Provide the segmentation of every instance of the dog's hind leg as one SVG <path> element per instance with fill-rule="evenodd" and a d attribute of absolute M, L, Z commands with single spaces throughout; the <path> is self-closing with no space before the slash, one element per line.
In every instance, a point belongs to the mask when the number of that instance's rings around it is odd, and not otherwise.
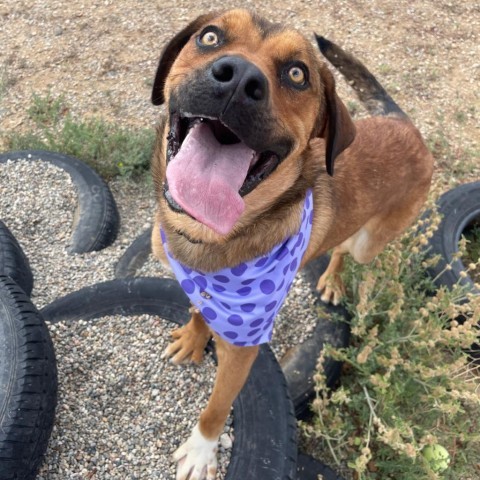
<path fill-rule="evenodd" d="M 356 262 L 363 264 L 368 263 L 374 259 L 376 255 L 382 251 L 388 241 L 395 237 L 398 232 L 382 231 L 377 228 L 377 221 L 369 222 L 349 238 L 333 249 L 331 259 L 325 271 L 320 277 L 317 286 L 317 290 L 322 292 L 321 298 L 324 302 L 338 305 L 345 292 L 344 284 L 341 275 L 344 263 L 344 256 L 349 252 Z"/>
<path fill-rule="evenodd" d="M 333 249 L 331 259 L 327 268 L 319 279 L 317 286 L 317 290 L 322 292 L 321 298 L 324 302 L 338 305 L 345 292 L 345 288 L 341 275 L 344 263 L 344 256 L 349 252 L 358 263 L 369 263 L 382 249 L 386 242 L 378 242 L 376 238 L 373 238 L 367 226 L 367 224 L 346 240 Z"/>
<path fill-rule="evenodd" d="M 173 363 L 178 364 L 190 360 L 198 365 L 202 360 L 206 345 L 211 336 L 211 332 L 204 320 L 200 312 L 194 307 L 189 310 L 192 314 L 190 321 L 184 326 L 173 331 L 172 334 L 174 341 L 170 343 L 162 355 L 162 358 L 171 357 Z"/>
<path fill-rule="evenodd" d="M 343 268 L 344 258 L 345 254 L 349 252 L 345 247 L 343 243 L 339 246 L 335 247 L 332 253 L 331 258 L 326 270 L 320 277 L 317 284 L 317 290 L 322 293 L 321 300 L 327 303 L 331 302 L 335 305 L 338 305 L 345 292 L 344 285 L 340 275 Z"/>
<path fill-rule="evenodd" d="M 329 265 L 318 281 L 317 290 L 322 292 L 321 300 L 327 303 L 331 302 L 336 306 L 346 291 L 341 277 L 345 254 L 350 253 L 355 261 L 361 264 L 369 263 L 383 250 L 388 242 L 401 235 L 417 216 L 422 204 L 420 200 L 414 204 L 372 218 L 359 230 L 353 235 L 333 249 L 332 256 Z"/>

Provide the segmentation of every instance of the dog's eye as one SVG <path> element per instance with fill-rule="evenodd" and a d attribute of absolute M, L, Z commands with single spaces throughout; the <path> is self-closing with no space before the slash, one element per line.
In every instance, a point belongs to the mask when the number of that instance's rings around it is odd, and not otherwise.
<path fill-rule="evenodd" d="M 294 66 L 289 69 L 288 74 L 290 80 L 294 83 L 298 85 L 302 85 L 306 82 L 306 77 L 304 72 L 301 68 L 297 66 Z"/>
<path fill-rule="evenodd" d="M 283 66 L 282 74 L 282 80 L 289 85 L 297 89 L 302 90 L 307 89 L 309 84 L 308 79 L 308 69 L 306 65 L 298 61 L 290 62 Z"/>
<path fill-rule="evenodd" d="M 219 35 L 216 31 L 210 30 L 203 32 L 198 38 L 198 41 L 201 46 L 205 46 L 210 47 L 216 46 L 220 43 L 220 39 Z"/>

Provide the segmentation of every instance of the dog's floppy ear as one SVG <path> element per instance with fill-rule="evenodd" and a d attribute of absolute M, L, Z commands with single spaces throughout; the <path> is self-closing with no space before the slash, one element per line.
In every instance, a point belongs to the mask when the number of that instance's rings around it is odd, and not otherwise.
<path fill-rule="evenodd" d="M 328 174 L 332 176 L 334 171 L 334 162 L 336 157 L 352 143 L 355 137 L 356 129 L 349 113 L 346 107 L 336 93 L 334 77 L 326 65 L 324 63 L 320 68 L 320 73 L 324 88 L 324 98 L 325 104 L 323 114 L 323 119 L 320 119 L 321 123 L 319 136 L 326 139 L 326 167 Z"/>
<path fill-rule="evenodd" d="M 218 15 L 215 13 L 208 13 L 200 16 L 193 21 L 173 37 L 166 46 L 161 54 L 153 86 L 151 100 L 154 105 L 159 105 L 163 104 L 165 100 L 164 91 L 165 81 L 176 58 L 180 52 L 187 43 L 193 34 L 205 23 Z"/>

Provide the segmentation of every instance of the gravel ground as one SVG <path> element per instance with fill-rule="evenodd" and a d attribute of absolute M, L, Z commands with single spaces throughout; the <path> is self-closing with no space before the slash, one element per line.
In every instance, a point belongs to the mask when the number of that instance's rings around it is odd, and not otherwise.
<path fill-rule="evenodd" d="M 197 421 L 198 413 L 206 404 L 215 378 L 215 365 L 209 356 L 200 367 L 192 365 L 177 367 L 170 363 L 158 360 L 158 354 L 166 348 L 172 326 L 168 321 L 144 315 L 133 317 L 106 317 L 94 322 L 81 321 L 50 326 L 57 354 L 60 383 L 59 405 L 57 409 L 55 426 L 38 480 L 92 479 L 169 480 L 175 477 L 175 467 L 170 458 L 172 453 L 187 437 Z M 219 447 L 219 468 L 217 479 L 224 477 L 231 450 Z M 230 442 L 230 427 L 226 426 L 220 442 Z"/>
<path fill-rule="evenodd" d="M 142 224 L 142 215 L 128 215 L 126 211 L 145 212 L 143 221 L 147 221 L 153 208 L 153 200 L 148 192 L 143 192 L 140 185 L 119 183 L 112 185 L 122 219 L 122 230 L 114 245 L 102 251 L 76 255 L 71 255 L 67 252 L 76 202 L 75 188 L 68 174 L 47 162 L 10 162 L 5 165 L 0 165 L 0 183 L 2 187 L 2 194 L 0 198 L 0 216 L 18 239 L 29 259 L 35 278 L 35 283 L 32 298 L 39 309 L 60 296 L 88 285 L 113 278 L 113 272 L 116 262 L 125 249 L 135 237 L 136 233 L 149 224 Z M 128 198 L 128 206 L 123 202 Z"/>
<path fill-rule="evenodd" d="M 163 320 L 146 316 L 133 318 L 117 316 L 89 322 L 67 322 L 50 326 L 56 352 L 59 372 L 60 392 L 55 427 L 39 480 L 102 479 L 173 479 L 173 467 L 169 457 L 181 440 L 186 439 L 212 389 L 215 369 L 211 358 L 200 366 L 176 367 L 158 358 L 168 343 L 171 327 Z M 142 216 L 130 212 L 153 212 L 152 191 L 143 185 L 118 181 L 111 184 L 122 221 L 119 236 L 113 245 L 99 252 L 71 255 L 67 253 L 76 198 L 75 187 L 67 173 L 55 166 L 42 161 L 18 161 L 0 165 L 0 216 L 21 244 L 29 259 L 35 280 L 32 299 L 39 309 L 59 297 L 88 285 L 112 279 L 115 266 L 125 249 L 149 224 L 143 223 Z M 316 318 L 310 306 L 313 301 L 312 293 L 299 274 L 277 320 L 272 347 L 279 358 L 292 346 L 303 340 L 313 330 Z M 168 272 L 151 257 L 137 274 L 147 276 L 169 276 Z M 220 446 L 218 479 L 223 478 L 231 450 Z M 233 429 L 228 425 L 220 443 L 228 448 L 234 438 Z"/>

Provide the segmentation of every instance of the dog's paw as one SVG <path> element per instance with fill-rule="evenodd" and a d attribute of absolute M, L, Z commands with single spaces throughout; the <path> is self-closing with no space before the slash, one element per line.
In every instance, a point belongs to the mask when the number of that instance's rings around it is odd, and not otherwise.
<path fill-rule="evenodd" d="M 335 306 L 339 304 L 342 298 L 345 294 L 345 289 L 342 279 L 337 275 L 327 275 L 324 273 L 319 279 L 317 286 L 317 290 L 321 293 L 321 300 L 326 303 L 331 303 Z"/>
<path fill-rule="evenodd" d="M 169 344 L 161 356 L 162 359 L 171 357 L 171 361 L 175 364 L 179 364 L 191 361 L 197 364 L 201 363 L 206 345 L 210 337 L 208 331 L 203 336 L 201 332 L 194 331 L 187 323 L 187 325 L 173 331 L 172 334 L 174 341 Z"/>
<path fill-rule="evenodd" d="M 173 455 L 173 459 L 177 462 L 177 467 L 176 480 L 214 480 L 216 475 L 217 467 L 217 458 L 218 440 L 208 440 L 202 435 L 197 424 L 194 428 L 188 440 L 177 449 Z"/>
<path fill-rule="evenodd" d="M 320 298 L 325 303 L 331 303 L 335 306 L 339 305 L 341 299 L 343 295 L 342 293 L 336 290 L 326 287 L 323 292 Z"/>

